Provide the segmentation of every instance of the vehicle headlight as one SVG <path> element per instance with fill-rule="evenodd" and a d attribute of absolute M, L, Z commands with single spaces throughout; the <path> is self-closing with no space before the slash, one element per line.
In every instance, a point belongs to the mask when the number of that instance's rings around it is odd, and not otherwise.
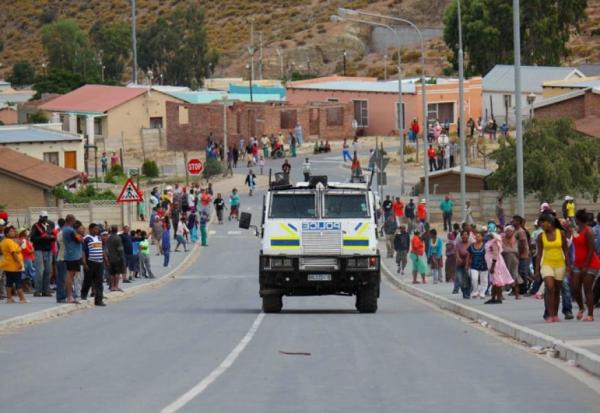
<path fill-rule="evenodd" d="M 270 259 L 271 263 L 271 268 L 292 268 L 293 266 L 293 260 L 290 258 L 284 258 L 274 257 Z"/>
<path fill-rule="evenodd" d="M 368 268 L 369 266 L 369 258 L 367 257 L 362 257 L 360 258 L 349 258 L 347 261 L 347 267 L 352 268 Z"/>

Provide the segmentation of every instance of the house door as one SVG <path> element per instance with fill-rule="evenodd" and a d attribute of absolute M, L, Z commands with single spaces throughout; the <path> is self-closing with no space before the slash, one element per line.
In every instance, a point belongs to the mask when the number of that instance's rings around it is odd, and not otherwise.
<path fill-rule="evenodd" d="M 248 119 L 248 129 L 249 137 L 256 136 L 256 115 L 255 110 L 249 110 L 247 111 Z"/>
<path fill-rule="evenodd" d="M 316 108 L 311 108 L 309 114 L 309 135 L 319 135 L 320 131 L 320 109 Z"/>
<path fill-rule="evenodd" d="M 76 151 L 65 151 L 64 154 L 64 167 L 67 168 L 73 169 L 77 169 L 77 162 Z"/>

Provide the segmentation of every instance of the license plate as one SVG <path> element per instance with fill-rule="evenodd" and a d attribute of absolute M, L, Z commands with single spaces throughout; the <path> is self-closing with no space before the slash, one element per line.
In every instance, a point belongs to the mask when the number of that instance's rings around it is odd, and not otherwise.
<path fill-rule="evenodd" d="M 333 279 L 332 278 L 331 274 L 308 274 L 308 281 L 322 282 L 323 281 L 330 281 Z"/>

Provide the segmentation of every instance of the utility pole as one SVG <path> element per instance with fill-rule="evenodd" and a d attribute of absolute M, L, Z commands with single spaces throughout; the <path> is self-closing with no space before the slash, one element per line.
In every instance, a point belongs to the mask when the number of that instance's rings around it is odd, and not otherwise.
<path fill-rule="evenodd" d="M 384 55 L 384 80 L 387 80 L 388 76 L 388 69 L 387 67 L 388 63 L 387 61 L 388 57 L 387 53 L 385 54 Z"/>
<path fill-rule="evenodd" d="M 132 46 L 132 67 L 133 73 L 132 80 L 134 84 L 138 84 L 137 70 L 138 72 L 137 59 L 137 50 L 136 27 L 136 0 L 131 0 L 131 16 L 132 20 L 131 24 Z"/>
<path fill-rule="evenodd" d="M 516 109 L 516 153 L 517 175 L 517 213 L 524 218 L 525 211 L 523 157 L 522 112 L 521 70 L 520 28 L 520 4 L 519 0 L 513 0 L 513 25 L 514 47 L 514 66 Z"/>
<path fill-rule="evenodd" d="M 284 75 L 284 69 L 283 58 L 281 49 L 277 48 L 276 47 L 276 52 L 278 56 L 279 60 L 280 70 L 280 77 L 283 81 Z"/>
<path fill-rule="evenodd" d="M 347 53 L 345 49 L 343 52 L 343 76 L 346 76 L 346 61 Z"/>
<path fill-rule="evenodd" d="M 263 79 L 263 35 L 262 31 L 260 32 L 259 33 L 259 74 L 258 76 L 260 81 Z"/>
<path fill-rule="evenodd" d="M 466 211 L 465 207 L 466 203 L 466 174 L 465 170 L 466 160 L 465 137 L 465 124 L 464 101 L 464 58 L 462 36 L 462 27 L 461 4 L 460 0 L 457 1 L 458 9 L 459 50 L 459 101 L 460 115 L 459 124 L 460 134 L 459 138 L 460 142 L 460 193 L 462 209 L 461 215 L 462 219 L 461 223 L 466 221 Z"/>

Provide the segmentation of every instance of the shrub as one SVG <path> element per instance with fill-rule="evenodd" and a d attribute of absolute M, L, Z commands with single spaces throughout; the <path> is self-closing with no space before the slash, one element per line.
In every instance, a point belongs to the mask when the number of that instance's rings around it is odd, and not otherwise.
<path fill-rule="evenodd" d="M 223 167 L 222 163 L 218 160 L 213 158 L 207 160 L 204 164 L 203 177 L 208 180 L 209 179 L 214 176 L 221 174 L 223 171 Z"/>
<path fill-rule="evenodd" d="M 47 115 L 44 112 L 38 111 L 35 112 L 29 115 L 29 121 L 32 123 L 48 123 L 49 120 Z"/>
<path fill-rule="evenodd" d="M 117 164 L 117 165 L 112 166 L 106 175 L 105 180 L 105 182 L 110 183 L 117 183 L 117 180 L 125 177 L 125 174 L 123 169 L 121 165 Z"/>
<path fill-rule="evenodd" d="M 155 161 L 153 160 L 147 160 L 143 163 L 142 168 L 142 174 L 147 177 L 154 178 L 159 176 L 160 172 L 158 167 Z"/>
<path fill-rule="evenodd" d="M 62 186 L 54 187 L 53 194 L 56 198 L 64 200 L 67 203 L 75 204 L 76 203 L 88 203 L 94 200 L 115 200 L 116 198 L 115 194 L 110 190 L 106 190 L 102 192 L 97 191 L 94 186 L 90 185 L 79 187 L 76 192 L 72 192 Z"/>

